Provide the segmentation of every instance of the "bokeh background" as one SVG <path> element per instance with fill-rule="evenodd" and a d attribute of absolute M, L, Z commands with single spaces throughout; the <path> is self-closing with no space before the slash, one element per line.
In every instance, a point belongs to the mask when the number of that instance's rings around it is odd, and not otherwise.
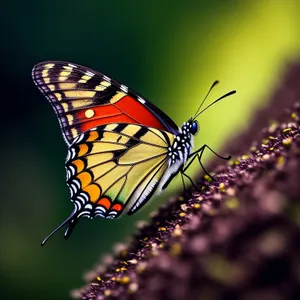
<path fill-rule="evenodd" d="M 300 59 L 300 0 L 206 0 L 182 1 L 177 0 L 127 1 L 104 1 L 100 0 L 80 1 L 18 1 L 2 3 L 0 12 L 1 36 L 1 160 L 0 239 L 0 294 L 8 299 L 68 299 L 70 290 L 83 285 L 82 274 L 96 264 L 104 253 L 109 252 L 116 242 L 124 241 L 134 231 L 137 220 L 146 220 L 150 211 L 165 201 L 166 197 L 181 189 L 180 181 L 176 181 L 163 196 L 155 198 L 148 206 L 135 216 L 113 221 L 97 219 L 80 221 L 69 241 L 63 240 L 63 230 L 56 234 L 44 248 L 39 247 L 41 240 L 71 213 L 72 208 L 65 180 L 64 163 L 66 150 L 55 115 L 50 106 L 31 81 L 31 70 L 34 64 L 44 60 L 64 60 L 88 66 L 122 82 L 145 96 L 167 113 L 179 124 L 191 117 L 213 81 L 217 79 L 221 82 L 210 97 L 210 101 L 234 88 L 239 92 L 200 116 L 201 131 L 196 140 L 196 145 L 200 147 L 205 141 L 217 151 L 236 134 L 245 128 L 258 107 L 265 105 L 269 95 L 279 81 L 287 63 Z"/>

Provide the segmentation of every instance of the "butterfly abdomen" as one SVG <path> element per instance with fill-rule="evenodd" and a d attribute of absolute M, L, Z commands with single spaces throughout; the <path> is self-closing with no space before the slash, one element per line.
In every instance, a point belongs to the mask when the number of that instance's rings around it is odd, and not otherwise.
<path fill-rule="evenodd" d="M 168 168 L 162 179 L 158 188 L 160 190 L 164 190 L 172 180 L 180 171 L 184 167 L 193 148 L 193 135 L 190 134 L 189 129 L 189 120 L 186 124 L 185 122 L 178 134 L 174 136 L 174 139 L 172 145 L 168 147 Z"/>

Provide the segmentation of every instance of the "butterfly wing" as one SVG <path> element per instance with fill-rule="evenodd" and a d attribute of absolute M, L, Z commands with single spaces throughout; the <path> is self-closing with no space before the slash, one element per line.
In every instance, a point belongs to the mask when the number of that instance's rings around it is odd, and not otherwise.
<path fill-rule="evenodd" d="M 174 135 L 157 129 L 133 124 L 110 124 L 98 127 L 85 133 L 78 137 L 70 148 L 66 164 L 67 176 L 67 183 L 70 189 L 71 194 L 71 198 L 75 205 L 77 218 L 84 215 L 89 217 L 100 216 L 107 218 L 116 218 L 125 210 L 129 214 L 136 212 L 152 195 L 156 190 L 162 178 L 168 167 L 168 148 L 174 140 Z"/>
<path fill-rule="evenodd" d="M 118 123 L 139 124 L 174 133 L 178 132 L 178 128 L 174 122 L 165 114 L 146 99 L 119 83 L 102 74 L 88 68 L 78 65 L 65 62 L 53 61 L 38 63 L 33 69 L 32 74 L 35 83 L 50 102 L 57 115 L 64 138 L 68 145 L 74 141 L 75 137 L 92 128 L 103 125 L 113 123 Z"/>
<path fill-rule="evenodd" d="M 159 188 L 161 183 L 165 176 L 169 177 L 168 171 L 169 163 L 169 147 L 174 141 L 175 136 L 168 132 L 135 124 L 113 123 L 106 125 L 102 125 L 88 131 L 76 137 L 69 149 L 66 162 L 67 182 L 75 208 L 70 216 L 43 240 L 42 245 L 56 232 L 64 225 L 68 225 L 65 235 L 65 239 L 69 236 L 77 222 L 82 217 L 92 218 L 98 216 L 111 219 L 116 218 L 126 211 L 129 215 L 138 211 Z"/>

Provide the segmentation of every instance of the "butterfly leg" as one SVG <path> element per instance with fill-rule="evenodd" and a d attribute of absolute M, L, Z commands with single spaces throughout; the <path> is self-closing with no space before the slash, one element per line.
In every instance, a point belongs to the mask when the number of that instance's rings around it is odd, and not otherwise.
<path fill-rule="evenodd" d="M 199 191 L 199 190 L 193 182 L 192 180 L 185 172 L 190 166 L 197 157 L 198 152 L 197 154 L 197 152 L 195 153 L 194 154 L 189 156 L 191 159 L 187 165 L 183 168 L 182 167 L 181 174 L 182 180 L 183 182 L 184 190 L 186 190 L 185 183 L 184 185 L 184 180 L 183 176 L 187 177 L 191 183 L 194 189 L 198 191 Z M 192 156 L 193 156 L 192 159 L 191 156 Z"/>
<path fill-rule="evenodd" d="M 195 159 L 197 157 L 200 164 L 201 167 L 205 173 L 206 174 L 213 180 L 215 179 L 208 173 L 208 172 L 203 165 L 201 161 L 202 156 L 205 149 L 205 145 L 201 147 L 201 148 L 190 155 L 189 158 L 191 158 L 190 162 L 187 164 L 183 170 L 184 173 L 187 169 L 188 169 Z"/>
<path fill-rule="evenodd" d="M 190 166 L 193 162 L 197 156 L 197 154 L 201 151 L 203 152 L 204 150 L 204 146 L 201 147 L 201 148 L 194 152 L 189 155 L 188 159 L 191 159 L 187 165 L 183 168 L 182 172 L 185 172 Z"/>
<path fill-rule="evenodd" d="M 196 186 L 193 181 L 187 174 L 182 171 L 181 170 L 182 178 L 183 180 L 183 176 L 187 177 L 191 183 L 193 187 L 195 190 L 200 192 L 200 191 Z"/>
<path fill-rule="evenodd" d="M 201 161 L 202 156 L 204 152 L 205 148 L 207 148 L 217 156 L 222 159 L 227 160 L 229 160 L 231 157 L 232 156 L 224 157 L 216 153 L 211 147 L 206 144 L 203 145 L 203 146 L 194 152 L 189 155 L 189 159 L 191 158 L 190 162 L 187 164 L 183 170 L 184 173 L 189 167 L 196 157 L 197 157 L 200 164 L 204 172 L 213 180 L 215 179 L 208 173 L 208 172 L 204 167 Z"/>
<path fill-rule="evenodd" d="M 212 177 L 204 167 L 201 161 L 202 156 L 204 151 L 204 148 L 201 153 L 200 151 L 200 155 L 198 152 L 196 156 L 197 156 L 199 163 L 201 167 L 206 174 L 208 176 L 209 176 L 210 179 L 214 181 L 213 175 Z"/>
<path fill-rule="evenodd" d="M 197 154 L 198 160 L 202 168 L 207 175 L 213 180 L 215 179 L 206 171 L 206 170 L 203 165 L 201 161 L 202 156 L 204 152 L 204 149 L 207 148 L 212 152 L 218 157 L 222 159 L 227 160 L 231 159 L 231 156 L 225 157 L 222 156 L 218 154 L 210 147 L 206 144 L 199 149 L 201 149 Z"/>
<path fill-rule="evenodd" d="M 231 159 L 231 156 L 225 157 L 222 156 L 215 152 L 211 147 L 206 144 L 205 143 L 202 147 L 190 154 L 188 158 L 189 158 L 198 153 L 200 153 L 201 157 L 202 157 L 203 152 L 205 148 L 207 148 L 217 156 L 222 159 L 227 160 Z"/>
<path fill-rule="evenodd" d="M 181 171 L 180 175 L 181 173 L 181 177 L 183 186 L 183 191 L 185 194 L 186 190 L 186 186 L 185 185 L 183 175 Z"/>

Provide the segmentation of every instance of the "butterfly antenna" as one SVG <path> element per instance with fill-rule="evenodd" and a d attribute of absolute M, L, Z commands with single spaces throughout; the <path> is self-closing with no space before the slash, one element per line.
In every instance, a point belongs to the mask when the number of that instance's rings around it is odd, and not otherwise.
<path fill-rule="evenodd" d="M 197 116 L 197 114 L 206 100 L 211 91 L 214 87 L 216 85 L 220 82 L 219 81 L 215 81 L 210 88 L 203 100 L 197 110 L 195 114 L 193 119 L 195 119 Z"/>
<path fill-rule="evenodd" d="M 195 119 L 201 114 L 205 111 L 210 107 L 221 100 L 227 97 L 236 93 L 236 91 L 234 90 L 232 91 L 231 91 L 222 96 L 213 102 L 197 114 L 194 118 Z"/>
<path fill-rule="evenodd" d="M 69 217 L 54 230 L 42 241 L 41 246 L 44 246 L 45 244 L 51 236 L 55 234 L 58 230 L 68 223 L 73 221 L 75 216 L 77 212 L 76 208 Z"/>

